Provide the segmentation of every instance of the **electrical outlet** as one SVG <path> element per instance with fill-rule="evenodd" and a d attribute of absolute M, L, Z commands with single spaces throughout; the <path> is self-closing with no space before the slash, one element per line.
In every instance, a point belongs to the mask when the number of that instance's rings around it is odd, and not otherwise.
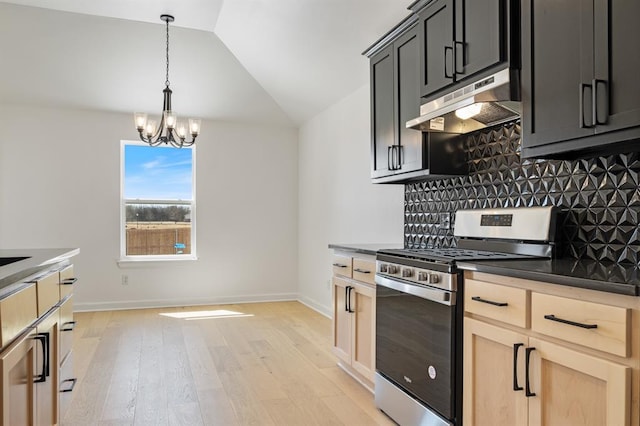
<path fill-rule="evenodd" d="M 121 280 L 121 284 L 124 286 L 128 285 L 129 283 L 128 275 L 122 275 Z"/>
<path fill-rule="evenodd" d="M 447 230 L 451 229 L 451 214 L 447 212 L 448 213 L 440 213 L 439 216 L 439 225 L 441 229 Z"/>

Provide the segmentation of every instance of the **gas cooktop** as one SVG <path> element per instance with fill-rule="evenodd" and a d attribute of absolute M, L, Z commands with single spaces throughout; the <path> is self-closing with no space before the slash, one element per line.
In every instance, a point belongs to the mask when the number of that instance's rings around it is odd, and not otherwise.
<path fill-rule="evenodd" d="M 450 262 L 452 263 L 456 261 L 499 260 L 533 258 L 538 257 L 533 255 L 510 253 L 506 253 L 491 251 L 474 250 L 462 248 L 433 248 L 431 249 L 394 249 L 382 250 L 377 253 L 407 258 L 411 258 L 430 261 Z"/>

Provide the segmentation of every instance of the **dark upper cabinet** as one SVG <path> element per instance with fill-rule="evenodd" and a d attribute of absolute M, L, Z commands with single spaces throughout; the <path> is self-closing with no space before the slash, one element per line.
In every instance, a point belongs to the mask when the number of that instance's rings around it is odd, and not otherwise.
<path fill-rule="evenodd" d="M 632 142 L 640 137 L 640 81 L 635 75 L 640 67 L 640 27 L 637 22 L 640 12 L 640 1 L 596 0 L 581 1 L 576 3 L 551 0 L 524 0 L 522 15 L 523 43 L 523 67 L 522 74 L 523 122 L 522 151 L 524 157 L 546 157 L 571 158 L 598 152 L 640 149 L 640 142 Z"/>
<path fill-rule="evenodd" d="M 393 46 L 389 46 L 370 58 L 371 118 L 372 158 L 372 178 L 393 174 L 395 166 L 392 162 L 395 153 L 396 135 L 394 124 L 394 81 Z"/>
<path fill-rule="evenodd" d="M 421 68 L 421 96 L 430 97 L 441 94 L 442 90 L 473 75 L 476 76 L 484 70 L 507 61 L 509 44 L 506 36 L 509 23 L 507 0 L 436 0 L 431 2 L 419 1 L 410 6 L 418 14 L 419 20 Z"/>
<path fill-rule="evenodd" d="M 424 167 L 423 160 L 424 155 L 423 148 L 423 136 L 422 132 L 407 128 L 405 123 L 419 115 L 420 106 L 419 87 L 419 72 L 420 68 L 419 57 L 419 44 L 417 26 L 408 31 L 393 42 L 394 84 L 396 91 L 394 98 L 394 126 L 396 143 L 399 147 L 397 162 L 398 170 L 404 173 L 419 170 Z"/>
<path fill-rule="evenodd" d="M 453 60 L 454 56 L 453 29 L 453 0 L 438 0 L 428 6 L 419 13 L 419 18 L 421 75 L 421 95 L 426 96 L 452 84 L 454 80 Z"/>
<path fill-rule="evenodd" d="M 420 105 L 420 54 L 419 27 L 414 16 L 400 24 L 379 42 L 365 52 L 370 60 L 371 140 L 371 180 L 376 183 L 403 183 L 411 180 L 422 179 L 435 174 L 442 175 L 460 174 L 466 172 L 466 165 L 460 139 L 447 134 L 443 134 L 431 136 L 416 130 L 406 128 L 406 122 L 419 115 Z"/>
<path fill-rule="evenodd" d="M 505 0 L 456 0 L 455 29 L 454 49 L 455 55 L 454 72 L 457 80 L 476 73 L 506 60 L 506 17 Z"/>

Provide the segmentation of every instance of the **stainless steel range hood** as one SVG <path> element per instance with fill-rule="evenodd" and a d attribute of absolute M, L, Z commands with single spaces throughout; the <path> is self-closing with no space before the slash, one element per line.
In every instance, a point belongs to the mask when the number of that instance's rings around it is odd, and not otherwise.
<path fill-rule="evenodd" d="M 521 109 L 518 71 L 507 68 L 454 91 L 442 97 L 423 104 L 420 109 L 420 116 L 407 122 L 406 127 L 428 132 L 442 132 L 463 134 L 505 122 L 519 117 Z M 466 113 L 471 114 L 475 113 L 471 118 L 464 118 Z"/>

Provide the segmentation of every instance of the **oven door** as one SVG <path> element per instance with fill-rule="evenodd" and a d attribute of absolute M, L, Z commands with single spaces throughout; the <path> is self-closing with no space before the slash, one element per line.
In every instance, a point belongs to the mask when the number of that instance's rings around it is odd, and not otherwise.
<path fill-rule="evenodd" d="M 456 340 L 455 331 L 456 312 L 455 293 L 430 287 L 413 284 L 376 275 L 376 370 L 384 377 L 445 418 L 450 420 L 455 418 L 455 344 Z"/>

